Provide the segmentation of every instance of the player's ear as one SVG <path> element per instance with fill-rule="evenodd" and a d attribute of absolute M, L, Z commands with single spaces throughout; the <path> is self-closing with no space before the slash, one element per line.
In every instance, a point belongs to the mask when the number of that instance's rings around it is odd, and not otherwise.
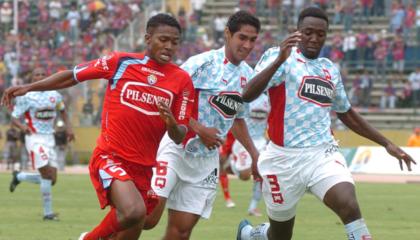
<path fill-rule="evenodd" d="M 151 34 L 150 33 L 146 33 L 145 36 L 145 42 L 147 45 L 150 44 L 151 40 Z"/>
<path fill-rule="evenodd" d="M 232 38 L 232 34 L 227 26 L 226 28 L 225 26 L 224 32 L 224 36 L 226 40 L 227 41 L 228 41 Z"/>

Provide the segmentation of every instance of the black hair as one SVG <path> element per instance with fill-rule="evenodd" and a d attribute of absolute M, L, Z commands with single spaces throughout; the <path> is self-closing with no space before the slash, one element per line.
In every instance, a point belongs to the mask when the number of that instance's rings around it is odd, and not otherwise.
<path fill-rule="evenodd" d="M 299 15 L 297 26 L 299 26 L 305 17 L 313 17 L 322 19 L 326 21 L 327 23 L 327 27 L 329 24 L 329 22 L 327 14 L 326 15 L 325 11 L 318 7 L 314 6 L 310 6 L 303 10 L 301 12 Z"/>
<path fill-rule="evenodd" d="M 226 25 L 229 30 L 232 34 L 238 32 L 242 25 L 250 25 L 256 28 L 257 32 L 259 32 L 261 27 L 259 19 L 250 13 L 246 11 L 242 10 L 240 10 L 229 17 L 228 21 Z"/>
<path fill-rule="evenodd" d="M 180 34 L 181 32 L 181 27 L 179 23 L 175 18 L 168 14 L 164 13 L 160 13 L 150 18 L 147 23 L 146 30 L 147 33 L 151 33 L 149 32 L 153 30 L 152 29 L 157 27 L 161 25 L 165 25 L 177 28 Z"/>

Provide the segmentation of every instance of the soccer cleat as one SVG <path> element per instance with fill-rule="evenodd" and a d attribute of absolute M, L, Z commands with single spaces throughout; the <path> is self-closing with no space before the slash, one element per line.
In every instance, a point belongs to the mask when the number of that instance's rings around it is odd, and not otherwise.
<path fill-rule="evenodd" d="M 236 240 L 242 240 L 241 235 L 242 231 L 246 226 L 250 226 L 252 224 L 246 219 L 245 219 L 241 221 L 238 226 L 237 235 Z"/>
<path fill-rule="evenodd" d="M 57 213 L 53 213 L 51 214 L 45 215 L 43 218 L 44 221 L 59 221 L 58 215 Z"/>
<path fill-rule="evenodd" d="M 84 238 L 88 233 L 89 232 L 85 232 L 83 233 L 79 236 L 78 240 L 84 240 Z"/>
<path fill-rule="evenodd" d="M 229 199 L 227 200 L 226 201 L 226 207 L 229 208 L 233 208 L 237 205 L 230 199 Z"/>
<path fill-rule="evenodd" d="M 17 176 L 19 172 L 20 171 L 16 171 L 16 170 L 12 172 L 12 179 L 10 183 L 9 188 L 10 192 L 14 192 L 14 190 L 15 190 L 17 186 L 20 182 L 17 177 Z"/>
<path fill-rule="evenodd" d="M 262 215 L 260 211 L 256 208 L 255 209 L 249 210 L 248 213 L 250 216 L 261 217 Z"/>

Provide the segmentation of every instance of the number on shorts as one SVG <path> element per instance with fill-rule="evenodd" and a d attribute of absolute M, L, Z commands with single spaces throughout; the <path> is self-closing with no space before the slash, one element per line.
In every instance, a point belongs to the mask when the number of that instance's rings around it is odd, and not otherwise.
<path fill-rule="evenodd" d="M 167 172 L 167 168 L 168 162 L 164 161 L 159 161 L 157 162 L 156 171 L 156 175 L 159 176 L 155 178 L 154 186 L 155 184 L 155 186 L 160 188 L 164 188 L 166 184 L 166 178 L 161 176 L 166 176 Z"/>
<path fill-rule="evenodd" d="M 269 182 L 271 190 L 273 202 L 275 203 L 282 204 L 284 201 L 282 194 L 280 191 L 280 186 L 278 182 L 277 176 L 275 175 L 267 175 L 267 178 Z"/>
<path fill-rule="evenodd" d="M 112 173 L 116 173 L 119 172 L 119 176 L 123 176 L 127 174 L 125 170 L 119 167 L 114 165 L 115 166 L 112 166 L 108 168 L 110 172 L 111 171 Z"/>

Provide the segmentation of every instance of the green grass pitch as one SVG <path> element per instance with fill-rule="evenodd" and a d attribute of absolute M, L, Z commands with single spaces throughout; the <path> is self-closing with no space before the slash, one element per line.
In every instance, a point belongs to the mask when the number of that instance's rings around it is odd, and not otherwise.
<path fill-rule="evenodd" d="M 13 194 L 8 191 L 8 187 L 11 175 L 3 173 L 0 177 L 0 240 L 77 240 L 80 233 L 89 230 L 99 222 L 107 211 L 101 211 L 88 175 L 59 175 L 58 183 L 53 189 L 53 205 L 55 211 L 59 212 L 61 221 L 57 222 L 43 222 L 39 186 L 27 183 L 21 183 Z M 357 183 L 357 190 L 358 196 L 364 217 L 375 240 L 420 240 L 420 184 L 377 184 Z M 247 218 L 254 223 L 266 222 L 266 216 L 260 217 L 248 217 L 246 211 L 251 189 L 251 182 L 242 182 L 238 180 L 231 180 L 231 194 L 237 205 L 233 210 L 225 208 L 223 198 L 219 190 L 212 216 L 210 220 L 201 220 L 194 230 L 191 239 L 196 240 L 236 240 L 237 223 L 243 218 Z M 314 197 L 308 194 L 299 203 L 294 233 L 294 239 L 301 240 L 329 240 L 346 239 L 344 229 L 337 217 Z M 167 218 L 163 218 L 158 227 L 151 231 L 144 231 L 140 239 L 153 240 L 159 239 L 163 234 Z M 264 205 L 261 201 L 260 206 L 264 213 Z"/>

